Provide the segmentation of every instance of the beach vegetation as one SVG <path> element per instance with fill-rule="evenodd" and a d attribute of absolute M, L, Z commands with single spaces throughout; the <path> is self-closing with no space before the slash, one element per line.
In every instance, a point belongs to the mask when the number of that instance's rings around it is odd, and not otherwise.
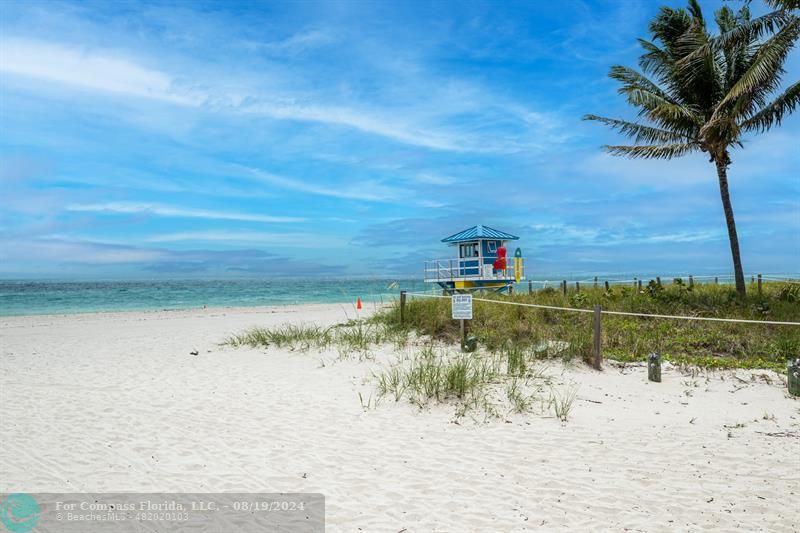
<path fill-rule="evenodd" d="M 629 316 L 603 315 L 601 339 L 604 358 L 628 362 L 644 361 L 650 352 L 660 352 L 664 361 L 713 369 L 744 368 L 763 368 L 785 373 L 786 361 L 800 354 L 800 327 L 796 326 L 699 321 Z M 742 300 L 732 285 L 695 283 L 691 286 L 682 281 L 664 284 L 647 283 L 641 291 L 628 286 L 613 286 L 607 291 L 600 287 L 581 287 L 581 300 L 573 298 L 577 291 L 570 289 L 565 296 L 561 291 L 545 290 L 509 295 L 485 295 L 482 299 L 590 309 L 598 303 L 605 310 L 664 315 L 800 322 L 800 304 L 793 298 L 797 286 L 781 282 L 763 282 L 761 294 L 754 289 Z M 524 364 L 532 360 L 590 360 L 592 350 L 593 314 L 503 305 L 476 300 L 468 331 L 477 337 L 483 350 L 503 355 L 509 375 L 519 375 L 525 372 Z M 441 342 L 456 344 L 460 341 L 459 323 L 451 319 L 449 299 L 413 297 L 406 302 L 405 324 L 399 325 L 399 313 L 396 307 L 374 315 L 370 320 Z"/>
<path fill-rule="evenodd" d="M 561 391 L 555 389 L 551 389 L 550 404 L 552 407 L 554 415 L 561 421 L 566 422 L 568 419 L 573 407 L 575 399 L 577 398 L 577 387 L 569 387 Z"/>
<path fill-rule="evenodd" d="M 254 327 L 229 337 L 223 343 L 235 347 L 245 346 L 267 348 L 271 346 L 278 348 L 286 348 L 292 351 L 306 352 L 312 349 L 322 350 L 332 348 L 338 351 L 340 360 L 355 357 L 361 360 L 371 358 L 371 347 L 385 342 L 396 341 L 398 328 L 371 321 L 359 320 L 350 320 L 343 323 L 325 327 L 313 324 L 285 324 L 272 327 Z"/>

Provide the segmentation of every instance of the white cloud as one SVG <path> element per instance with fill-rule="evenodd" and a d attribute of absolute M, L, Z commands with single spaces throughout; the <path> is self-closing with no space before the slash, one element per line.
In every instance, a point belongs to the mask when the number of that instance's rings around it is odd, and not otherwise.
<path fill-rule="evenodd" d="M 273 223 L 291 223 L 304 222 L 306 218 L 280 216 L 262 215 L 177 207 L 160 204 L 139 203 L 131 202 L 108 202 L 106 203 L 80 204 L 72 204 L 67 206 L 65 210 L 77 212 L 87 212 L 117 214 L 146 214 L 165 217 L 198 218 Z"/>
<path fill-rule="evenodd" d="M 429 98 L 382 110 L 327 104 L 321 105 L 308 98 L 298 102 L 299 91 L 288 89 L 281 92 L 265 93 L 263 85 L 256 88 L 239 87 L 234 90 L 226 89 L 218 80 L 228 78 L 226 73 L 218 73 L 213 79 L 193 80 L 195 86 L 204 86 L 203 90 L 191 89 L 181 82 L 186 77 L 144 66 L 138 62 L 108 51 L 89 50 L 61 43 L 15 38 L 0 39 L 0 73 L 63 84 L 86 90 L 155 100 L 187 107 L 205 106 L 215 111 L 341 126 L 411 145 L 437 150 L 463 152 L 514 152 L 542 148 L 531 140 L 535 135 L 524 135 L 525 141 L 487 133 L 477 135 L 473 124 L 466 131 L 443 126 L 452 115 L 471 116 L 476 123 L 487 124 L 502 118 L 546 131 L 551 142 L 559 140 L 555 134 L 555 120 L 517 105 L 498 106 L 493 95 L 483 95 L 481 99 L 465 103 L 464 89 L 458 98 Z M 323 38 L 312 33 L 286 46 L 308 45 Z"/>
<path fill-rule="evenodd" d="M 272 118 L 316 122 L 348 127 L 367 133 L 389 138 L 406 144 L 447 151 L 466 151 L 474 149 L 459 141 L 455 136 L 442 133 L 432 133 L 430 129 L 423 129 L 415 127 L 391 117 L 374 115 L 364 111 L 334 106 L 282 104 L 278 102 L 270 102 L 241 106 L 240 111 L 245 113 L 268 116 Z"/>
<path fill-rule="evenodd" d="M 332 42 L 334 37 L 329 32 L 318 29 L 313 29 L 297 33 L 283 40 L 263 43 L 264 42 L 247 41 L 243 44 L 248 48 L 264 51 L 271 54 L 280 55 L 297 55 Z"/>
<path fill-rule="evenodd" d="M 425 184 L 443 186 L 448 186 L 456 184 L 459 180 L 455 177 L 430 173 L 420 173 L 413 177 L 416 182 Z"/>
<path fill-rule="evenodd" d="M 183 232 L 155 235 L 144 239 L 145 242 L 157 243 L 170 242 L 199 241 L 242 242 L 277 245 L 300 248 L 317 248 L 327 246 L 343 245 L 347 242 L 341 239 L 307 233 L 281 233 L 219 230 L 221 231 L 203 231 Z"/>
<path fill-rule="evenodd" d="M 718 240 L 727 237 L 722 230 L 709 230 L 681 231 L 669 233 L 648 233 L 645 228 L 634 226 L 617 226 L 602 228 L 595 225 L 591 227 L 572 224 L 554 223 L 552 224 L 539 224 L 528 226 L 534 237 L 534 241 L 543 241 L 549 244 L 562 245 L 588 245 L 600 247 L 605 247 L 623 245 L 704 242 Z"/>
<path fill-rule="evenodd" d="M 43 239 L 34 241 L 20 240 L 3 241 L 0 247 L 0 263 L 26 261 L 32 261 L 44 264 L 59 264 L 65 261 L 77 261 L 89 264 L 106 264 L 139 263 L 163 260 L 169 255 L 161 250 L 136 248 L 127 246 L 111 245 L 93 242 L 69 241 L 54 239 Z"/>
<path fill-rule="evenodd" d="M 388 201 L 396 199 L 406 192 L 376 183 L 360 183 L 354 187 L 347 187 L 335 188 L 277 175 L 260 170 L 239 165 L 235 165 L 235 167 L 261 182 L 267 183 L 288 189 L 324 196 L 347 199 L 371 201 Z"/>
<path fill-rule="evenodd" d="M 86 89 L 160 100 L 177 104 L 194 106 L 199 105 L 205 100 L 204 96 L 176 89 L 174 78 L 160 71 L 147 68 L 125 59 L 46 42 L 18 39 L 3 39 L 0 43 L 0 72 L 71 85 Z"/>

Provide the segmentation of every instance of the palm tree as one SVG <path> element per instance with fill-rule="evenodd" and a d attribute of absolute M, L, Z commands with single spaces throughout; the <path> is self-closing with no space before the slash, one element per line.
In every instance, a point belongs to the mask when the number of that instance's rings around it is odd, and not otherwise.
<path fill-rule="evenodd" d="M 736 13 L 727 7 L 718 10 L 715 17 L 720 34 L 714 38 L 709 34 L 698 0 L 689 0 L 688 9 L 663 8 L 648 26 L 654 40 L 638 40 L 645 51 L 639 61 L 642 72 L 623 66 L 612 66 L 609 76 L 622 84 L 619 90 L 638 111 L 644 122 L 634 122 L 587 114 L 584 119 L 602 122 L 632 139 L 633 145 L 604 146 L 611 154 L 636 158 L 657 158 L 670 159 L 698 151 L 706 153 L 716 168 L 731 249 L 737 293 L 745 297 L 746 289 L 734 216 L 729 194 L 728 177 L 731 149 L 743 146 L 743 136 L 748 133 L 764 132 L 779 124 L 800 103 L 800 81 L 792 83 L 779 96 L 769 99 L 780 87 L 785 59 L 800 35 L 800 20 L 793 10 L 798 0 L 771 0 L 776 11 L 752 20 L 746 5 Z"/>

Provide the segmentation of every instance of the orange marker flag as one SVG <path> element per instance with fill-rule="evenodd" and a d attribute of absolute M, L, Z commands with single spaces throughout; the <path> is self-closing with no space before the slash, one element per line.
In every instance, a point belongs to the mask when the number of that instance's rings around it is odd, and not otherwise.
<path fill-rule="evenodd" d="M 357 310 L 361 310 L 362 308 L 362 303 L 360 297 L 358 297 L 357 302 L 357 307 L 356 305 Z"/>

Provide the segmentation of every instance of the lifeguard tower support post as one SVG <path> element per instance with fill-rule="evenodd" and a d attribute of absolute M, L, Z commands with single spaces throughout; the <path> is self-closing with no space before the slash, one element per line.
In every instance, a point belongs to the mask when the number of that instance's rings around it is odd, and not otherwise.
<path fill-rule="evenodd" d="M 424 282 L 437 283 L 445 293 L 483 291 L 506 292 L 512 283 L 523 280 L 523 261 L 519 247 L 509 258 L 506 246 L 508 242 L 518 240 L 517 236 L 482 225 L 476 225 L 441 240 L 456 249 L 456 258 L 426 261 L 424 269 Z"/>

